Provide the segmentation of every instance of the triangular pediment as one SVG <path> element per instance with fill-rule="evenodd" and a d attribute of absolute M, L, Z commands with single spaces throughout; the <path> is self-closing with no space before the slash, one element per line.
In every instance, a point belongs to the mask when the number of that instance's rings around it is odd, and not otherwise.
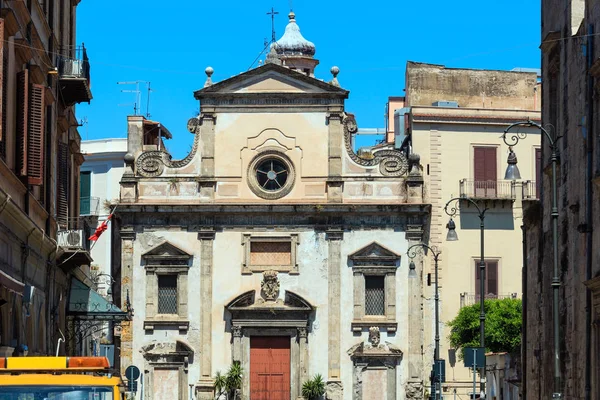
<path fill-rule="evenodd" d="M 342 88 L 276 64 L 266 64 L 204 88 L 195 92 L 196 98 L 200 98 L 223 94 L 235 95 L 268 93 L 303 94 L 327 94 L 336 95 L 347 98 L 348 92 Z"/>
<path fill-rule="evenodd" d="M 174 258 L 190 258 L 191 255 L 180 249 L 167 241 L 165 241 L 150 250 L 142 255 L 142 258 L 155 258 L 159 257 L 161 258 L 165 257 Z"/>
<path fill-rule="evenodd" d="M 400 255 L 397 254 L 385 247 L 376 242 L 372 242 L 372 243 L 362 248 L 349 256 L 350 259 L 356 262 L 364 262 L 368 261 L 377 262 L 395 262 L 400 259 Z"/>

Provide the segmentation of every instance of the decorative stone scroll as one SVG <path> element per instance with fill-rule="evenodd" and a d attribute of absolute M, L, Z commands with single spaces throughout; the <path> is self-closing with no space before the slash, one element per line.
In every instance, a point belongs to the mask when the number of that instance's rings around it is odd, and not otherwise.
<path fill-rule="evenodd" d="M 192 148 L 189 154 L 184 158 L 180 160 L 171 160 L 171 156 L 167 153 L 163 151 L 150 151 L 144 152 L 136 159 L 136 170 L 138 174 L 144 177 L 153 177 L 160 176 L 163 172 L 165 166 L 171 168 L 181 168 L 189 164 L 194 157 L 198 147 L 199 139 L 199 128 L 200 124 L 198 118 L 191 118 L 187 124 L 188 130 L 195 135 Z"/>
<path fill-rule="evenodd" d="M 352 147 L 352 135 L 356 133 L 358 129 L 355 118 L 351 115 L 345 114 L 343 121 L 344 129 L 344 138 L 346 150 L 352 161 L 362 166 L 374 166 L 379 165 L 379 169 L 382 175 L 391 177 L 404 176 L 408 171 L 408 161 L 406 156 L 402 151 L 389 149 L 375 150 L 371 158 L 362 157 L 355 153 Z"/>

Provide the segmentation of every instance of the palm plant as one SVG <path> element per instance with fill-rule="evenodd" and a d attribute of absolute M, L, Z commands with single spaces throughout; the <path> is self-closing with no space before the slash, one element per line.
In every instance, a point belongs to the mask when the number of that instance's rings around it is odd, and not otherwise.
<path fill-rule="evenodd" d="M 237 396 L 237 391 L 241 389 L 243 369 L 239 361 L 234 361 L 225 375 L 224 375 L 218 370 L 214 378 L 215 392 L 216 399 L 219 399 L 223 394 L 227 400 L 234 400 Z"/>
<path fill-rule="evenodd" d="M 316 400 L 322 397 L 325 393 L 325 384 L 320 374 L 316 374 L 312 379 L 305 382 L 302 387 L 302 396 L 307 400 Z"/>

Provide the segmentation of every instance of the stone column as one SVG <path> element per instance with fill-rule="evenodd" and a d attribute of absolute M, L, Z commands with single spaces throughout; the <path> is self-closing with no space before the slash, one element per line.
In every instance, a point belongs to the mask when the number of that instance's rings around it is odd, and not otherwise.
<path fill-rule="evenodd" d="M 330 112 L 327 117 L 329 129 L 328 152 L 328 169 L 327 194 L 329 202 L 341 203 L 343 196 L 343 183 L 341 178 L 342 172 L 342 156 L 344 149 L 343 113 L 341 112 Z"/>
<path fill-rule="evenodd" d="M 406 357 L 408 364 L 408 372 L 409 374 L 405 389 L 406 389 L 406 399 L 422 399 L 423 387 L 423 351 L 422 344 L 424 343 L 423 318 L 423 288 L 422 284 L 423 280 L 423 257 L 421 253 L 414 260 L 416 268 L 414 277 L 409 275 L 408 280 L 408 347 Z M 406 235 L 409 247 L 422 241 L 422 226 L 408 226 Z"/>
<path fill-rule="evenodd" d="M 299 363 L 300 368 L 299 375 L 299 383 L 298 387 L 301 388 L 304 383 L 309 379 L 309 361 L 308 357 L 307 328 L 303 327 L 298 329 L 297 338 L 298 336 L 300 358 Z"/>
<path fill-rule="evenodd" d="M 327 398 L 331 400 L 338 400 L 342 399 L 343 390 L 342 386 L 340 370 L 340 366 L 341 316 L 340 288 L 341 262 L 341 244 L 343 237 L 343 230 L 328 230 L 326 236 L 328 243 L 328 331 L 329 335 L 328 352 L 328 369 Z"/>
<path fill-rule="evenodd" d="M 128 304 L 128 299 L 130 302 L 134 298 L 133 275 L 133 248 L 135 237 L 135 233 L 132 227 L 125 227 L 120 231 L 121 247 L 121 309 L 126 311 Z M 123 321 L 121 324 L 120 351 L 120 363 L 122 373 L 129 366 L 133 364 L 133 321 Z"/>
<path fill-rule="evenodd" d="M 198 234 L 198 239 L 200 240 L 201 254 L 200 266 L 201 272 L 200 286 L 201 290 L 200 299 L 200 318 L 201 322 L 200 327 L 201 346 L 200 359 L 200 378 L 196 388 L 197 392 L 196 397 L 200 400 L 213 400 L 214 383 L 212 376 L 212 364 L 211 360 L 212 352 L 212 314 L 213 250 L 215 235 L 215 231 L 211 229 L 206 230 L 201 230 Z"/>
<path fill-rule="evenodd" d="M 241 364 L 242 358 L 242 338 L 243 332 L 241 326 L 235 325 L 231 327 L 233 339 L 233 361 L 239 361 Z"/>

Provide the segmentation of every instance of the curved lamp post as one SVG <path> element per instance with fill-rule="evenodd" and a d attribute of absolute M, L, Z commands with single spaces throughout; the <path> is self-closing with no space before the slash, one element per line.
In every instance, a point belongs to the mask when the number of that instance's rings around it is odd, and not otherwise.
<path fill-rule="evenodd" d="M 557 174 L 557 141 L 562 137 L 556 134 L 552 135 L 541 125 L 530 120 L 519 122 L 512 124 L 506 128 L 502 137 L 504 141 L 510 148 L 508 160 L 508 166 L 506 171 L 505 178 L 511 180 L 520 179 L 520 174 L 518 170 L 516 156 L 512 149 L 520 140 L 526 138 L 527 133 L 518 131 L 509 133 L 514 127 L 534 127 L 540 130 L 547 138 L 551 152 L 552 173 L 551 178 L 552 204 L 551 209 L 553 244 L 553 276 L 551 285 L 553 289 L 553 322 L 554 344 L 554 391 L 552 399 L 562 399 L 561 386 L 560 355 L 560 336 L 559 313 L 559 291 L 561 284 L 558 265 L 558 217 L 557 186 L 556 182 Z"/>
<path fill-rule="evenodd" d="M 447 227 L 448 231 L 446 241 L 458 241 L 458 236 L 455 230 L 456 226 L 453 219 L 460 210 L 459 201 L 466 201 L 472 204 L 476 208 L 480 222 L 480 261 L 479 265 L 480 271 L 480 347 L 485 349 L 485 309 L 484 305 L 485 295 L 485 273 L 484 246 L 484 224 L 485 214 L 488 208 L 479 206 L 476 201 L 468 197 L 456 197 L 449 200 L 445 205 L 444 210 L 450 217 Z M 480 368 L 480 389 L 482 397 L 485 393 L 485 365 Z"/>
<path fill-rule="evenodd" d="M 413 260 L 418 254 L 422 254 L 423 250 L 427 249 L 433 254 L 435 265 L 435 313 L 435 339 L 434 362 L 435 390 L 434 399 L 436 400 L 440 399 L 441 390 L 440 386 L 441 380 L 441 367 L 439 361 L 439 343 L 440 339 L 439 334 L 439 302 L 438 279 L 438 262 L 441 251 L 438 251 L 435 246 L 431 247 L 423 243 L 419 243 L 408 247 L 407 254 L 411 261 L 409 267 L 409 271 L 415 271 L 416 268 Z"/>

